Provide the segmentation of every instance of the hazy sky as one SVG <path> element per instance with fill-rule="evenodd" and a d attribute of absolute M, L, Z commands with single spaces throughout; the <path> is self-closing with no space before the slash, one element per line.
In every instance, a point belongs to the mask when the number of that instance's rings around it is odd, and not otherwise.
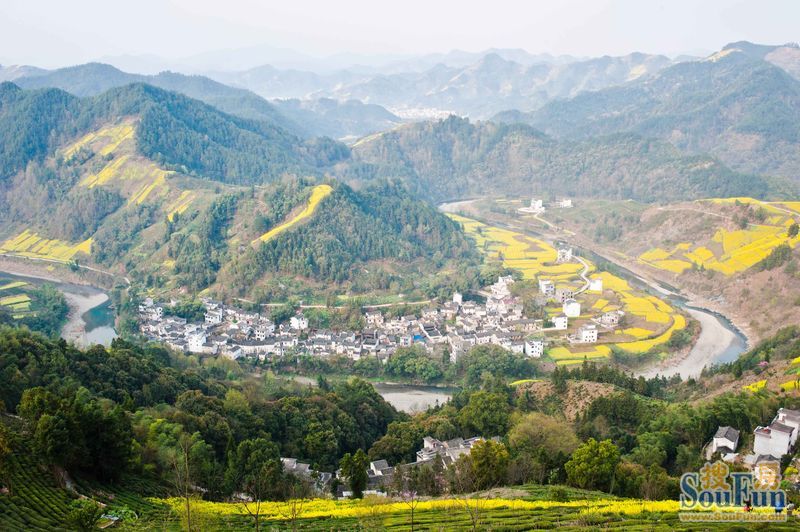
<path fill-rule="evenodd" d="M 721 1 L 717 0 L 588 0 L 513 1 L 503 0 L 401 0 L 397 1 L 319 0 L 258 1 L 254 0 L 135 0 L 127 3 L 111 0 L 0 0 L 0 61 L 4 64 L 30 64 L 53 67 L 122 54 L 151 54 L 168 58 L 180 58 L 209 51 L 265 45 L 290 49 L 318 57 L 347 51 L 367 55 L 443 52 L 453 49 L 476 51 L 491 47 L 522 48 L 535 53 L 544 52 L 584 56 L 619 55 L 634 51 L 671 54 L 716 49 L 731 41 L 743 39 L 774 44 L 800 40 L 800 0 Z"/>

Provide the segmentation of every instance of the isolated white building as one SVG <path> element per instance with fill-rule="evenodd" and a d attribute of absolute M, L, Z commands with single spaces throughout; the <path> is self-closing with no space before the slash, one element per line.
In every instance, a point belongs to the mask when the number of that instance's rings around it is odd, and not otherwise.
<path fill-rule="evenodd" d="M 760 426 L 755 429 L 754 434 L 754 453 L 756 456 L 761 455 L 768 455 L 779 459 L 790 452 L 791 444 L 796 429 L 792 427 L 776 421 L 773 421 L 769 426 L 765 427 Z"/>
<path fill-rule="evenodd" d="M 573 248 L 559 248 L 557 251 L 557 263 L 563 263 L 570 262 L 573 257 Z"/>
<path fill-rule="evenodd" d="M 593 324 L 586 324 L 579 329 L 577 338 L 578 342 L 583 343 L 596 343 L 598 338 L 598 333 L 597 326 Z"/>
<path fill-rule="evenodd" d="M 555 285 L 552 280 L 543 278 L 539 278 L 538 282 L 539 290 L 542 294 L 549 298 L 555 296 Z"/>
<path fill-rule="evenodd" d="M 800 411 L 796 410 L 792 410 L 784 408 L 780 408 L 777 413 L 775 420 L 783 424 L 795 428 L 791 440 L 791 444 L 795 445 L 800 434 Z"/>
<path fill-rule="evenodd" d="M 530 357 L 539 358 L 544 354 L 544 339 L 530 339 L 525 341 L 525 354 Z"/>
<path fill-rule="evenodd" d="M 568 198 L 564 198 L 556 202 L 555 205 L 558 208 L 572 208 L 573 206 L 572 200 Z"/>
<path fill-rule="evenodd" d="M 453 303 L 460 305 L 463 303 L 463 297 L 461 293 L 457 292 L 456 291 L 453 295 L 452 300 Z"/>
<path fill-rule="evenodd" d="M 581 305 L 577 300 L 573 299 L 568 299 L 563 302 L 562 310 L 565 315 L 570 318 L 576 318 L 580 316 L 581 310 Z"/>
<path fill-rule="evenodd" d="M 603 292 L 603 279 L 599 277 L 590 278 L 588 290 L 594 292 Z"/>
<path fill-rule="evenodd" d="M 609 327 L 613 327 L 618 325 L 624 316 L 624 311 L 619 310 L 615 310 L 604 313 L 596 320 L 603 325 Z"/>
<path fill-rule="evenodd" d="M 721 452 L 724 456 L 733 453 L 737 449 L 740 434 L 739 431 L 729 426 L 725 426 L 723 427 L 719 427 L 712 440 L 708 449 L 706 458 L 710 460 L 714 453 Z"/>

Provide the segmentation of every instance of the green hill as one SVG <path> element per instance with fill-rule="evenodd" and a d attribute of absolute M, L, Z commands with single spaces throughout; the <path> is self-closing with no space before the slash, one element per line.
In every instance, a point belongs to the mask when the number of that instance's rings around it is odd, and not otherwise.
<path fill-rule="evenodd" d="M 78 98 L 58 89 L 24 91 L 9 82 L 0 85 L 0 143 L 3 151 L 0 157 L 0 179 L 7 178 L 31 161 L 39 162 L 75 137 L 100 128 L 106 124 L 125 117 L 137 116 L 136 147 L 138 153 L 168 167 L 219 181 L 243 184 L 258 184 L 274 179 L 285 173 L 320 174 L 323 167 L 347 155 L 347 148 L 327 139 L 303 140 L 282 128 L 267 122 L 243 119 L 226 114 L 211 106 L 185 96 L 142 84 L 134 84 L 112 89 L 96 97 Z"/>
<path fill-rule="evenodd" d="M 167 71 L 154 75 L 143 75 L 124 72 L 110 65 L 99 63 L 88 63 L 49 71 L 43 70 L 16 78 L 12 81 L 19 86 L 26 89 L 58 88 L 80 97 L 96 96 L 111 89 L 135 83 L 144 83 L 167 90 L 177 92 L 212 105 L 224 112 L 244 118 L 266 121 L 293 132 L 300 132 L 303 128 L 285 116 L 266 100 L 247 90 L 228 86 L 203 76 L 192 76 Z"/>
<path fill-rule="evenodd" d="M 403 186 L 375 183 L 357 192 L 341 182 L 329 181 L 333 191 L 312 215 L 271 241 L 253 243 L 260 236 L 299 213 L 326 169 L 350 153 L 346 146 L 327 139 L 303 140 L 272 124 L 238 118 L 176 93 L 141 84 L 112 89 L 94 98 L 77 98 L 57 89 L 25 91 L 11 84 L 0 85 L 0 133 L 4 152 L 0 188 L 0 253 L 64 262 L 80 260 L 141 282 L 147 287 L 171 292 L 185 286 L 197 291 L 208 288 L 227 295 L 285 298 L 299 291 L 307 298 L 354 287 L 356 293 L 383 291 L 430 294 L 452 285 L 457 263 L 468 269 L 478 263 L 476 254 L 456 225 L 432 207 L 412 198 Z"/>
<path fill-rule="evenodd" d="M 633 133 L 670 142 L 685 152 L 712 154 L 737 171 L 781 176 L 795 180 L 800 171 L 800 82 L 784 70 L 755 56 L 749 47 L 745 53 L 735 48 L 728 48 L 703 60 L 681 63 L 665 69 L 651 77 L 619 86 L 581 94 L 571 99 L 552 102 L 537 111 L 523 115 L 510 113 L 496 117 L 503 120 L 523 121 L 557 137 L 583 139 L 620 132 Z"/>
<path fill-rule="evenodd" d="M 631 198 L 651 202 L 714 196 L 734 196 L 747 191 L 762 195 L 770 193 L 771 186 L 761 178 L 737 173 L 709 156 L 685 156 L 669 144 L 629 134 L 624 134 L 580 140 L 557 140 L 529 127 L 519 124 L 509 125 L 486 122 L 471 123 L 465 119 L 452 117 L 441 121 L 410 125 L 366 139 L 353 147 L 354 164 L 347 170 L 352 178 L 367 180 L 376 176 L 393 176 L 407 180 L 418 193 L 437 200 L 464 197 L 471 195 L 544 194 L 627 199 Z"/>

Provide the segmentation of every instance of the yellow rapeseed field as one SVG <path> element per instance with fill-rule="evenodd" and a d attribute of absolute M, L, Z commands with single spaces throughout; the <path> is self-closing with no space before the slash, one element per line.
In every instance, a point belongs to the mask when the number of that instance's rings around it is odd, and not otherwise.
<path fill-rule="evenodd" d="M 18 304 L 23 303 L 30 303 L 30 297 L 26 294 L 17 294 L 19 295 L 8 296 L 0 298 L 0 305 L 5 306 L 9 306 Z"/>
<path fill-rule="evenodd" d="M 707 243 L 680 243 L 670 251 L 657 247 L 646 251 L 638 257 L 639 261 L 654 267 L 677 274 L 681 274 L 695 265 L 730 276 L 744 271 L 752 267 L 765 258 L 779 245 L 787 243 L 793 248 L 800 244 L 800 237 L 789 238 L 786 229 L 800 217 L 800 202 L 769 203 L 750 198 L 725 198 L 705 201 L 717 204 L 725 204 L 737 201 L 762 208 L 770 214 L 765 224 L 750 224 L 746 229 L 728 230 L 720 227 Z"/>
<path fill-rule="evenodd" d="M 450 218 L 460 223 L 466 234 L 474 239 L 478 248 L 490 257 L 502 259 L 504 266 L 518 270 L 522 273 L 524 278 L 533 280 L 540 276 L 563 282 L 575 287 L 584 284 L 578 276 L 583 267 L 580 263 L 556 264 L 557 250 L 542 240 L 516 232 L 488 225 L 478 221 L 455 214 L 447 214 Z M 622 310 L 629 314 L 643 319 L 653 326 L 641 337 L 631 334 L 638 340 L 614 344 L 620 348 L 633 353 L 642 353 L 669 341 L 673 332 L 686 327 L 686 320 L 668 304 L 655 296 L 642 295 L 631 287 L 628 282 L 608 272 L 600 272 L 596 275 L 602 279 L 604 288 L 615 292 L 622 304 Z M 610 346 L 601 344 L 584 352 L 576 347 L 557 347 L 549 350 L 549 356 L 559 364 L 573 364 L 581 362 L 584 358 L 605 358 L 611 355 Z M 609 310 L 608 301 L 601 298 L 592 306 L 592 310 Z M 687 249 L 691 245 L 682 243 L 676 246 L 676 250 Z M 557 314 L 560 310 L 548 308 L 550 314 Z M 641 334 L 646 330 L 643 326 L 636 333 Z M 596 267 L 588 261 L 592 272 Z"/>
<path fill-rule="evenodd" d="M 0 291 L 5 290 L 22 287 L 23 286 L 25 286 L 29 283 L 22 281 L 16 281 L 14 282 L 10 282 L 4 285 L 0 286 Z"/>
<path fill-rule="evenodd" d="M 62 153 L 63 157 L 68 160 L 84 147 L 91 148 L 97 153 L 104 156 L 116 150 L 126 140 L 133 139 L 135 132 L 135 126 L 130 122 L 126 122 L 121 124 L 104 127 L 97 131 L 87 134 L 76 142 L 65 149 Z"/>
<path fill-rule="evenodd" d="M 655 501 L 635 500 L 614 500 L 604 499 L 561 502 L 553 501 L 493 498 L 491 499 L 470 499 L 464 500 L 440 499 L 416 502 L 415 511 L 421 513 L 435 511 L 463 511 L 466 505 L 473 505 L 482 512 L 503 509 L 525 510 L 534 511 L 555 508 L 573 509 L 582 514 L 607 514 L 638 515 L 643 513 L 664 512 L 678 512 L 679 502 L 675 500 Z M 262 502 L 261 507 L 261 514 L 266 521 L 284 521 L 291 518 L 293 512 L 298 519 L 315 519 L 358 518 L 379 515 L 406 514 L 410 511 L 406 502 L 397 502 L 387 499 L 384 503 L 357 499 L 353 500 L 310 499 L 301 503 L 283 502 Z M 226 516 L 248 516 L 243 504 L 194 501 L 191 510 L 196 514 L 212 518 Z M 182 514 L 186 502 L 178 497 L 169 499 L 150 499 L 155 503 L 166 503 L 175 513 Z"/>
<path fill-rule="evenodd" d="M 190 191 L 183 191 L 176 201 L 174 202 L 167 208 L 169 221 L 173 221 L 176 214 L 181 215 L 189 206 L 194 198 L 194 193 Z"/>
<path fill-rule="evenodd" d="M 27 229 L 18 235 L 7 240 L 0 245 L 0 254 L 9 253 L 28 257 L 49 259 L 60 262 L 68 262 L 78 253 L 89 255 L 91 251 L 92 238 L 88 239 L 80 243 L 75 244 L 53 239 L 45 239 Z"/>
<path fill-rule="evenodd" d="M 767 381 L 765 379 L 752 383 L 753 384 L 743 386 L 743 389 L 754 393 L 762 389 L 766 386 Z"/>
<path fill-rule="evenodd" d="M 254 245 L 260 242 L 265 242 L 292 227 L 303 220 L 313 215 L 319 203 L 333 191 L 332 187 L 324 184 L 315 186 L 304 210 L 291 219 L 265 233 L 252 242 Z"/>

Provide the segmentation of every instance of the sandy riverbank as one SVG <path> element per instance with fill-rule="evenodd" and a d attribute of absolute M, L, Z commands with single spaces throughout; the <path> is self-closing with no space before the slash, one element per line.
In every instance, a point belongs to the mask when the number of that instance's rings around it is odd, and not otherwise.
<path fill-rule="evenodd" d="M 0 272 L 24 278 L 35 279 L 56 284 L 64 296 L 69 308 L 67 321 L 62 328 L 61 333 L 62 338 L 81 347 L 86 347 L 89 343 L 86 338 L 86 324 L 83 317 L 86 312 L 106 302 L 109 298 L 107 294 L 100 289 L 91 285 L 75 283 L 76 279 L 65 279 L 56 277 L 44 268 L 40 268 L 35 265 L 24 265 L 3 259 L 0 263 Z M 78 277 L 68 275 L 64 277 Z M 63 289 L 66 285 L 69 289 Z"/>
<path fill-rule="evenodd" d="M 86 324 L 82 316 L 90 310 L 104 303 L 109 299 L 107 295 L 102 292 L 90 294 L 75 294 L 67 292 L 63 292 L 69 306 L 70 310 L 67 323 L 62 328 L 61 336 L 69 342 L 73 342 L 80 347 L 86 347 L 89 343 L 86 339 Z"/>
<path fill-rule="evenodd" d="M 736 335 L 731 331 L 723 326 L 715 316 L 698 310 L 687 308 L 687 312 L 700 323 L 701 329 L 696 342 L 686 355 L 680 358 L 674 357 L 641 371 L 634 373 L 639 376 L 650 378 L 660 375 L 670 377 L 677 374 L 683 378 L 698 377 L 704 367 L 711 364 L 716 359 L 720 352 L 728 348 L 736 339 Z"/>

